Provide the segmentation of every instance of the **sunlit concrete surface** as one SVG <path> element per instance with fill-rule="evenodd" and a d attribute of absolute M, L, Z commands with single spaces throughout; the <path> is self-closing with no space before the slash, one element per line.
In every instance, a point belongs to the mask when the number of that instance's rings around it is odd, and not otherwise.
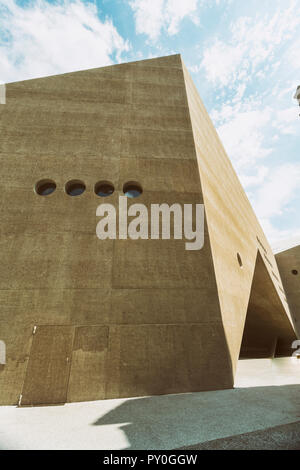
<path fill-rule="evenodd" d="M 237 373 L 235 381 L 235 388 L 245 387 L 274 386 L 296 384 L 300 384 L 300 358 L 292 357 L 287 358 L 266 359 L 246 360 L 242 360 L 238 361 Z"/>
<path fill-rule="evenodd" d="M 264 430 L 266 435 L 270 429 L 300 421 L 300 360 L 290 358 L 270 360 L 245 360 L 239 362 L 238 373 L 236 384 L 239 388 L 228 390 L 148 397 L 125 399 L 104 400 L 100 401 L 68 404 L 61 406 L 28 407 L 18 408 L 10 406 L 0 407 L 0 449 L 104 449 L 108 450 L 121 449 L 173 449 Z"/>

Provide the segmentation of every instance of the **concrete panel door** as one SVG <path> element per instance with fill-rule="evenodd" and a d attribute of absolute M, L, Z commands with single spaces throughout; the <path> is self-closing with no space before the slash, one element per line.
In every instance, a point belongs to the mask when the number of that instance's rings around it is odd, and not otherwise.
<path fill-rule="evenodd" d="M 56 404 L 65 403 L 67 398 L 67 392 L 69 377 L 74 331 L 73 327 L 69 326 L 37 326 L 35 330 L 23 388 L 22 396 L 18 405 L 33 405 Z"/>

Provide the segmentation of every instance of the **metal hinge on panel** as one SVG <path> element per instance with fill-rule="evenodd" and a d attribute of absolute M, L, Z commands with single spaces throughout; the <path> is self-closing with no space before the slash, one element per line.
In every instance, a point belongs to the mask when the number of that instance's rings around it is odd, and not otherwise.
<path fill-rule="evenodd" d="M 34 335 L 36 332 L 37 326 L 34 326 L 33 329 L 32 334 Z"/>
<path fill-rule="evenodd" d="M 22 396 L 22 394 L 20 394 L 18 404 L 18 406 L 21 406 Z"/>

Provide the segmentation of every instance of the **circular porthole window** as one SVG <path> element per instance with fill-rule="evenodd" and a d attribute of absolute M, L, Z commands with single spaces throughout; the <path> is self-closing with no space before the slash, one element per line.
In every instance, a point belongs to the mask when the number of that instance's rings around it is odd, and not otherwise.
<path fill-rule="evenodd" d="M 86 187 L 84 183 L 82 181 L 78 180 L 72 180 L 68 182 L 67 182 L 65 186 L 65 190 L 68 195 L 73 196 L 78 196 L 82 194 L 85 191 Z"/>
<path fill-rule="evenodd" d="M 138 183 L 134 182 L 127 182 L 123 187 L 123 191 L 126 196 L 130 198 L 135 198 L 141 195 L 143 191 L 141 186 Z"/>
<path fill-rule="evenodd" d="M 242 260 L 240 255 L 241 254 L 237 253 L 237 259 L 240 267 L 242 268 L 243 266 Z"/>
<path fill-rule="evenodd" d="M 95 194 L 101 197 L 105 197 L 109 196 L 114 193 L 114 186 L 109 182 L 105 181 L 101 181 L 101 182 L 96 183 L 95 188 Z"/>
<path fill-rule="evenodd" d="M 38 195 L 43 196 L 47 196 L 51 194 L 55 191 L 56 187 L 56 183 L 54 181 L 46 179 L 45 179 L 36 183 L 35 187 L 35 191 Z"/>
<path fill-rule="evenodd" d="M 298 270 L 294 269 L 291 271 L 293 275 L 298 275 Z"/>

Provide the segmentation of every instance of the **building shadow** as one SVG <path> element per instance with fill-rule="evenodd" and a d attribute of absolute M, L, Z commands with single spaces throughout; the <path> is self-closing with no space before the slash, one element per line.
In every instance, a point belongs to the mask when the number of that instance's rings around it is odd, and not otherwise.
<path fill-rule="evenodd" d="M 285 385 L 281 386 L 256 387 L 173 395 L 156 396 L 128 399 L 91 424 L 96 426 L 117 425 L 124 433 L 128 442 L 126 449 L 136 450 L 141 449 L 152 450 L 173 449 L 217 439 L 269 428 L 283 424 L 300 421 L 300 385 Z"/>

